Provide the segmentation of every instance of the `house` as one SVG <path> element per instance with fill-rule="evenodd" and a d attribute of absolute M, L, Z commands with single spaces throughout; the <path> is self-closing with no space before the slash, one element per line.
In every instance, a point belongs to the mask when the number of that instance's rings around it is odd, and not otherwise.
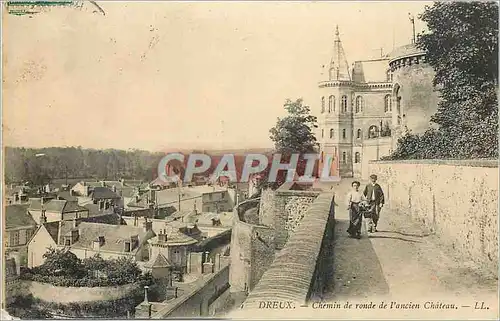
<path fill-rule="evenodd" d="M 136 261 L 148 262 L 150 258 L 149 253 L 149 244 L 146 242 L 152 237 L 156 236 L 152 229 L 152 223 L 145 220 L 141 226 L 115 225 L 96 223 L 82 222 L 74 229 L 64 235 L 64 246 L 69 247 L 70 251 L 82 259 L 91 257 L 97 254 L 106 259 L 116 259 L 122 257 L 129 257 Z M 77 238 L 73 237 L 74 231 L 78 232 Z"/>
<path fill-rule="evenodd" d="M 7 205 L 8 204 L 22 204 L 28 202 L 29 196 L 28 191 L 29 191 L 27 186 L 18 186 L 16 187 L 6 187 L 5 196 Z"/>
<path fill-rule="evenodd" d="M 45 222 L 50 222 L 62 220 L 70 220 L 74 218 L 89 217 L 89 210 L 79 205 L 77 201 L 71 201 L 55 199 L 49 199 L 41 197 L 42 198 L 30 199 L 30 205 L 29 203 L 28 211 L 37 224 L 41 224 Z"/>
<path fill-rule="evenodd" d="M 163 229 L 157 230 L 157 235 L 149 240 L 150 246 L 150 257 L 156 258 L 161 253 L 169 262 L 172 266 L 174 270 L 183 273 L 187 273 L 188 259 L 189 255 L 200 241 L 204 239 L 203 233 L 200 230 L 196 224 L 185 224 L 181 222 L 174 221 L 174 222 L 165 223 Z"/>
<path fill-rule="evenodd" d="M 5 207 L 5 223 L 4 236 L 5 252 L 9 253 L 12 252 L 19 252 L 21 262 L 25 263 L 27 254 L 27 244 L 34 233 L 37 227 L 36 223 L 28 212 L 28 205 L 14 204 L 16 205 L 9 205 Z"/>
<path fill-rule="evenodd" d="M 71 220 L 66 220 L 54 221 L 41 224 L 36 230 L 33 236 L 29 241 L 27 246 L 28 258 L 28 267 L 40 266 L 44 261 L 43 255 L 49 247 L 60 248 L 65 247 L 68 241 L 70 247 L 76 243 L 80 244 L 80 248 L 83 248 L 83 254 L 81 249 L 75 248 L 75 252 L 71 249 L 76 255 L 90 255 L 85 250 L 85 241 L 90 237 L 89 230 L 84 224 L 80 229 L 80 225 L 84 223 L 89 223 L 96 224 L 94 229 L 98 231 L 106 231 L 106 228 L 101 228 L 102 225 L 108 225 L 112 231 L 114 226 L 119 226 L 123 223 L 121 219 L 117 214 L 112 213 L 103 215 L 90 217 L 78 218 Z M 107 234 L 102 236 L 108 235 L 108 246 L 113 238 L 115 243 L 117 240 Z M 125 231 L 117 228 L 118 232 L 126 235 Z"/>

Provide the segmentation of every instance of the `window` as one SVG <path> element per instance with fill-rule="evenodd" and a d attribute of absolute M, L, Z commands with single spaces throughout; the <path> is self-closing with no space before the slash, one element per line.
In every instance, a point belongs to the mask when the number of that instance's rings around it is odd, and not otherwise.
<path fill-rule="evenodd" d="M 10 242 L 9 246 L 15 246 L 19 245 L 19 231 L 13 231 L 11 232 L 10 233 Z"/>
<path fill-rule="evenodd" d="M 323 139 L 324 135 L 324 129 L 322 129 L 321 132 L 321 136 Z"/>
<path fill-rule="evenodd" d="M 361 129 L 358 129 L 357 132 L 357 139 L 360 139 L 362 134 L 362 133 Z"/>
<path fill-rule="evenodd" d="M 346 152 L 343 152 L 342 155 L 342 161 L 345 165 L 346 161 Z"/>
<path fill-rule="evenodd" d="M 355 163 L 360 163 L 360 154 L 361 153 L 357 152 L 355 154 Z"/>
<path fill-rule="evenodd" d="M 345 139 L 346 139 L 346 129 L 343 129 L 342 132 L 342 138 Z"/>
<path fill-rule="evenodd" d="M 357 96 L 359 97 L 356 97 L 355 110 L 356 113 L 362 112 L 363 108 L 363 98 L 361 96 Z"/>
<path fill-rule="evenodd" d="M 368 138 L 377 138 L 378 136 L 378 127 L 374 125 L 370 127 L 368 133 Z"/>
<path fill-rule="evenodd" d="M 334 129 L 330 129 L 330 138 L 332 139 L 334 136 Z"/>
<path fill-rule="evenodd" d="M 325 97 L 322 97 L 321 100 L 321 113 L 324 113 L 325 111 Z"/>
<path fill-rule="evenodd" d="M 392 75 L 391 70 L 388 70 L 386 73 L 386 80 L 387 82 L 391 82 L 392 80 Z"/>
<path fill-rule="evenodd" d="M 344 95 L 343 94 L 341 102 L 342 112 L 347 112 L 347 97 L 348 96 Z"/>
<path fill-rule="evenodd" d="M 212 193 L 208 194 L 209 198 L 209 200 L 212 200 L 212 194 L 210 194 Z"/>
<path fill-rule="evenodd" d="M 385 97 L 385 101 L 384 110 L 386 112 L 391 112 L 392 110 L 392 104 L 391 97 L 390 95 L 386 95 Z"/>
<path fill-rule="evenodd" d="M 335 112 L 335 98 L 332 94 L 330 97 L 329 95 L 329 113 L 334 112 Z"/>
<path fill-rule="evenodd" d="M 180 255 L 180 251 L 178 250 L 174 250 L 173 253 L 174 262 L 179 263 L 180 263 L 181 260 Z"/>

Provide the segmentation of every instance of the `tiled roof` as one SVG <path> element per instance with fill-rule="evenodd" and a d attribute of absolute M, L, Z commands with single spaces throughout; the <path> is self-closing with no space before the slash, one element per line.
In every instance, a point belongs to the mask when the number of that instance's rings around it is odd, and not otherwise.
<path fill-rule="evenodd" d="M 85 207 L 79 206 L 77 201 L 57 200 L 53 199 L 43 204 L 44 209 L 48 212 L 66 213 L 71 212 L 79 211 L 79 212 L 88 210 Z M 30 202 L 29 210 L 33 210 L 40 211 L 41 209 L 41 199 L 31 199 Z"/>
<path fill-rule="evenodd" d="M 156 268 L 163 267 L 171 267 L 172 265 L 164 255 L 160 253 L 159 252 L 155 259 L 153 258 L 143 266 L 150 268 L 153 268 L 158 267 Z"/>
<path fill-rule="evenodd" d="M 68 233 L 73 227 L 73 219 L 68 221 L 55 221 L 43 224 L 43 225 L 47 231 L 51 236 L 53 240 L 56 244 L 61 244 L 62 240 L 58 239 L 59 235 L 64 235 Z M 91 222 L 111 225 L 111 226 L 120 224 L 119 216 L 113 213 L 114 214 L 109 214 L 97 216 L 86 218 L 80 218 L 76 220 L 77 225 L 83 222 Z"/>
<path fill-rule="evenodd" d="M 178 195 L 179 193 L 177 188 L 168 189 L 157 191 L 155 195 L 156 199 L 158 205 L 168 204 L 178 202 Z M 181 201 L 183 200 L 196 198 L 202 196 L 202 194 L 193 190 L 190 188 L 182 188 L 181 191 Z"/>
<path fill-rule="evenodd" d="M 136 188 L 132 187 L 124 187 L 122 188 L 117 188 L 117 194 L 122 197 L 131 198 L 135 196 L 138 192 Z"/>
<path fill-rule="evenodd" d="M 134 236 L 138 237 L 140 246 L 148 240 L 156 235 L 153 231 L 146 231 L 142 226 L 138 227 L 126 225 L 115 225 L 96 223 L 83 222 L 78 225 L 79 235 L 79 240 L 71 246 L 78 248 L 93 249 L 93 242 L 101 236 L 104 236 L 104 244 L 99 248 L 104 251 L 119 252 L 124 252 L 124 242 Z M 131 251 L 132 254 L 140 248 L 138 247 Z"/>
<path fill-rule="evenodd" d="M 69 201 L 77 201 L 77 197 L 72 195 L 71 194 L 69 191 L 62 191 L 58 193 L 57 198 L 59 199 L 63 199 Z"/>
<path fill-rule="evenodd" d="M 36 223 L 28 212 L 27 213 L 28 205 L 26 204 L 21 205 L 15 204 L 17 205 L 9 205 L 5 207 L 5 228 L 8 229 L 21 227 L 26 226 L 36 226 Z"/>
<path fill-rule="evenodd" d="M 165 223 L 164 228 L 160 229 L 166 231 L 167 237 L 167 242 L 164 244 L 176 244 L 180 243 L 185 244 L 196 244 L 201 238 L 202 233 L 201 232 L 196 225 L 191 226 L 191 233 L 188 233 L 188 228 L 187 224 L 176 221 L 172 221 L 174 222 Z M 158 243 L 158 237 L 155 237 L 150 240 L 150 243 Z M 158 229 L 157 234 L 162 233 Z"/>
<path fill-rule="evenodd" d="M 293 301 L 302 304 L 308 299 L 309 291 L 312 282 L 317 260 L 322 244 L 324 232 L 326 226 L 329 219 L 330 208 L 333 200 L 331 193 L 325 193 L 318 196 L 311 205 L 303 219 L 299 227 L 290 237 L 285 246 L 277 256 L 269 268 L 263 275 L 244 303 L 243 308 L 253 309 L 258 307 L 259 302 L 269 300 Z"/>
<path fill-rule="evenodd" d="M 100 187 L 95 187 L 91 193 L 91 197 L 94 199 L 116 199 L 120 198 L 118 195 L 108 188 L 106 187 L 102 187 L 98 186 Z"/>
<path fill-rule="evenodd" d="M 391 60 L 398 59 L 396 58 L 407 56 L 426 53 L 424 51 L 418 48 L 417 48 L 415 44 L 409 44 L 397 48 L 388 55 Z"/>

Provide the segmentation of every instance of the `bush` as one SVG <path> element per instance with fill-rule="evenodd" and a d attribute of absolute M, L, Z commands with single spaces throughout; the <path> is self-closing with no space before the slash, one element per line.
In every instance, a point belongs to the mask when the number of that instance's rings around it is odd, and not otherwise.
<path fill-rule="evenodd" d="M 70 287 L 96 287 L 117 286 L 139 282 L 152 283 L 152 278 L 149 273 L 143 274 L 135 262 L 127 258 L 122 258 L 107 260 L 102 259 L 99 255 L 79 261 L 74 260 L 74 254 L 69 255 L 58 250 L 56 251 L 49 249 L 47 256 L 50 260 L 42 265 L 31 269 L 26 268 L 22 269 L 20 277 L 22 279 L 51 284 L 55 286 Z M 75 273 L 71 275 L 59 271 L 63 263 L 68 261 L 72 262 L 72 269 Z"/>

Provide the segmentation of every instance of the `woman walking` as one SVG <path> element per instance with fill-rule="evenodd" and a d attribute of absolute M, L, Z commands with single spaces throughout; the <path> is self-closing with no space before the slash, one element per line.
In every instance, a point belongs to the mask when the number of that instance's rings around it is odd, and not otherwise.
<path fill-rule="evenodd" d="M 360 183 L 361 182 L 355 181 L 352 184 L 352 190 L 348 193 L 347 198 L 348 209 L 349 213 L 350 221 L 349 227 L 347 231 L 351 237 L 361 238 L 362 214 L 360 210 L 360 202 L 367 200 L 363 193 L 359 191 Z"/>

